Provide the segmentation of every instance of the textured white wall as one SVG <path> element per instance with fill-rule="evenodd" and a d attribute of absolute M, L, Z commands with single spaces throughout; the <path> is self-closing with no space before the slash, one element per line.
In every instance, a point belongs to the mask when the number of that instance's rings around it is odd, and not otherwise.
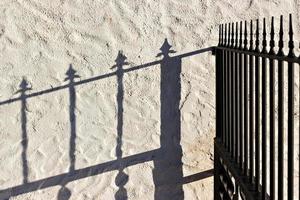
<path fill-rule="evenodd" d="M 298 17 L 299 2 L 287 0 L 256 1 L 252 0 L 190 0 L 186 1 L 144 0 L 131 1 L 110 0 L 1 0 L 0 8 L 0 101 L 18 97 L 19 84 L 24 76 L 32 89 L 28 94 L 67 84 L 65 73 L 71 63 L 80 77 L 77 81 L 112 72 L 111 68 L 119 50 L 123 50 L 130 64 L 127 68 L 157 60 L 156 55 L 166 37 L 178 54 L 216 45 L 218 33 L 217 27 L 219 23 L 267 17 L 274 15 L 278 18 L 280 14 L 294 13 L 296 37 L 299 29 Z M 181 79 L 181 143 L 183 150 L 183 176 L 195 174 L 212 168 L 214 125 L 215 116 L 214 59 L 209 52 L 183 59 Z M 34 181 L 68 172 L 69 168 L 69 146 L 70 134 L 69 111 L 69 94 L 67 88 L 58 91 L 33 97 L 27 100 L 26 114 L 27 118 L 26 128 L 28 137 L 27 157 L 29 170 L 28 182 Z M 116 76 L 112 76 L 76 87 L 76 133 L 75 170 L 111 161 L 116 159 L 115 153 L 117 133 L 117 104 L 116 100 L 117 86 Z M 124 74 L 124 116 L 122 148 L 124 157 L 153 150 L 160 147 L 160 70 L 158 65 Z M 22 184 L 23 180 L 22 165 L 22 138 L 21 101 L 0 105 L 0 189 L 5 189 Z M 72 191 L 71 199 L 113 199 L 118 188 L 115 184 L 116 170 L 68 183 L 67 187 Z M 126 187 L 129 199 L 154 199 L 154 187 L 152 173 L 153 163 L 149 161 L 138 165 L 127 167 L 124 171 L 130 176 Z M 185 199 L 212 199 L 212 178 L 184 185 Z M 56 186 L 45 189 L 20 195 L 11 199 L 56 199 L 61 186 Z"/>

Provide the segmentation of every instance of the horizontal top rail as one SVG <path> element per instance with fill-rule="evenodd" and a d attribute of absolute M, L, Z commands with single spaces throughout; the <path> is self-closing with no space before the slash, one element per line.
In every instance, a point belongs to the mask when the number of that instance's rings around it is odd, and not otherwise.
<path fill-rule="evenodd" d="M 275 54 L 271 55 L 273 54 L 264 53 L 253 51 L 238 49 L 234 49 L 229 47 L 225 47 L 217 46 L 214 48 L 219 49 L 234 52 L 250 55 L 256 56 L 259 57 L 267 58 L 276 60 L 283 61 L 291 62 L 300 64 L 300 58 L 297 57 L 281 56 Z"/>

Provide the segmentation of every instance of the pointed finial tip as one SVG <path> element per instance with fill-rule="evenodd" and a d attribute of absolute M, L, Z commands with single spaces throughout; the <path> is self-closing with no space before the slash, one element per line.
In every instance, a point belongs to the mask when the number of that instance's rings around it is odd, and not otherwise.
<path fill-rule="evenodd" d="M 25 86 L 23 85 L 27 86 L 28 84 L 25 78 L 26 77 L 22 77 L 21 83 L 20 86 Z"/>
<path fill-rule="evenodd" d="M 127 58 L 124 54 L 122 50 L 119 50 L 118 53 L 117 58 L 116 56 L 115 62 L 118 63 L 124 62 Z"/>
<path fill-rule="evenodd" d="M 169 43 L 167 39 L 168 38 L 165 38 L 163 44 L 160 49 L 160 50 L 165 51 L 167 51 L 172 47 Z"/>
<path fill-rule="evenodd" d="M 17 92 L 19 92 L 20 91 L 24 91 L 32 89 L 29 87 L 28 88 L 29 84 L 25 77 L 22 77 L 22 78 L 21 82 L 19 86 L 19 87 L 22 89 Z"/>
<path fill-rule="evenodd" d="M 176 53 L 176 51 L 172 50 L 171 51 L 172 45 L 170 45 L 166 37 L 164 41 L 164 42 L 160 49 L 161 51 L 161 53 L 157 54 L 157 57 L 162 56 L 160 55 L 167 56 L 168 56 L 168 54 L 172 53 Z"/>
<path fill-rule="evenodd" d="M 244 24 L 245 30 L 244 29 L 244 34 L 247 35 L 247 21 L 245 20 Z"/>
<path fill-rule="evenodd" d="M 71 64 L 70 64 L 68 69 L 65 74 L 67 75 L 67 78 L 65 78 L 65 81 L 68 80 L 76 78 L 79 78 L 80 76 L 76 74 L 77 71 L 73 69 L 73 65 Z"/>
<path fill-rule="evenodd" d="M 292 23 L 292 14 L 289 15 L 289 21 L 291 25 Z"/>
<path fill-rule="evenodd" d="M 68 76 L 68 73 L 74 73 L 75 71 L 73 68 L 72 64 L 69 64 L 69 67 L 66 73 Z"/>

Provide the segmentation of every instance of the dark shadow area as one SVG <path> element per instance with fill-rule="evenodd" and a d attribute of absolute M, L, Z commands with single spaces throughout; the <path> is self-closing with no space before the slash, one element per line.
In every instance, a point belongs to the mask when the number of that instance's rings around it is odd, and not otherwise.
<path fill-rule="evenodd" d="M 76 160 L 75 156 L 76 142 L 75 144 L 76 136 L 76 117 L 75 113 L 76 105 L 76 93 L 74 85 L 74 80 L 75 78 L 79 78 L 80 76 L 76 74 L 76 72 L 72 67 L 72 65 L 71 64 L 67 72 L 66 73 L 67 77 L 66 77 L 65 81 L 69 80 L 69 111 L 70 131 L 70 144 L 69 157 L 70 161 L 69 172 L 70 172 L 74 171 L 75 167 L 75 160 Z"/>
<path fill-rule="evenodd" d="M 27 108 L 26 99 L 26 91 L 30 90 L 32 89 L 28 87 L 28 85 L 27 81 L 23 78 L 23 79 L 21 82 L 19 87 L 22 88 L 18 91 L 16 92 L 21 93 L 20 97 L 21 101 L 21 123 L 22 139 L 22 143 L 21 141 L 22 147 L 22 153 L 21 158 L 22 156 L 23 177 L 23 182 L 24 184 L 28 183 L 28 170 L 27 153 L 28 145 L 27 126 L 27 117 L 26 112 Z"/>
<path fill-rule="evenodd" d="M 181 69 L 181 59 L 176 57 L 172 58 L 168 55 L 171 53 L 175 53 L 175 51 L 171 50 L 171 46 L 166 39 L 161 48 L 161 52 L 157 56 L 163 56 L 163 59 L 161 63 L 161 76 L 160 93 L 161 109 L 160 113 L 161 119 L 160 132 L 160 150 L 163 157 L 154 160 L 153 179 L 155 187 L 155 193 L 154 200 L 179 200 L 184 199 L 184 194 L 181 181 L 183 179 L 182 164 L 182 149 L 180 143 L 181 138 L 180 113 L 179 107 L 181 92 L 181 83 L 180 79 Z"/>
<path fill-rule="evenodd" d="M 171 57 L 168 54 L 176 52 L 172 50 L 166 39 L 158 56 L 163 56 L 163 59 L 156 61 L 124 69 L 123 66 L 128 65 L 126 61 L 126 56 L 119 52 L 116 63 L 113 67 L 117 71 L 78 81 L 73 80 L 79 77 L 71 64 L 66 74 L 67 76 L 65 81 L 69 80 L 68 84 L 25 95 L 25 91 L 28 90 L 26 81 L 21 83 L 21 96 L 0 102 L 0 106 L 18 101 L 22 103 L 21 113 L 22 123 L 22 141 L 23 151 L 22 155 L 24 180 L 23 184 L 6 189 L 0 190 L 0 199 L 4 199 L 39 190 L 54 186 L 61 186 L 57 196 L 57 200 L 68 200 L 71 196 L 71 191 L 65 186 L 70 182 L 116 170 L 119 171 L 115 179 L 115 184 L 119 187 L 115 195 L 115 200 L 127 200 L 127 193 L 125 186 L 130 177 L 123 171 L 127 167 L 151 161 L 154 161 L 153 178 L 155 189 L 155 200 L 180 200 L 184 199 L 183 184 L 185 184 L 212 176 L 212 169 L 185 177 L 183 177 L 182 164 L 182 149 L 180 144 L 181 136 L 181 123 L 179 106 L 181 93 L 181 83 L 180 78 L 182 63 L 182 58 L 212 51 L 213 47 L 203 49 Z M 28 182 L 28 169 L 26 151 L 27 153 L 28 141 L 26 127 L 27 122 L 26 115 L 26 99 L 69 88 L 69 110 L 70 132 L 70 146 L 69 152 L 70 166 L 68 172 L 35 181 Z M 117 133 L 116 160 L 111 161 L 95 165 L 80 169 L 75 169 L 76 129 L 76 117 L 75 113 L 76 105 L 76 86 L 103 79 L 116 75 L 117 81 Z M 122 151 L 123 123 L 123 111 L 124 89 L 123 80 L 124 74 L 160 64 L 161 71 L 160 98 L 161 103 L 160 128 L 160 148 L 150 151 L 124 157 Z"/>
<path fill-rule="evenodd" d="M 199 173 L 184 177 L 181 182 L 182 185 L 186 184 L 200 180 L 213 176 L 214 170 L 212 169 L 208 170 L 207 170 Z"/>
<path fill-rule="evenodd" d="M 128 65 L 129 63 L 125 61 L 127 59 L 125 55 L 124 56 L 120 50 L 115 61 L 117 63 L 111 68 L 118 68 L 116 69 L 117 79 L 117 130 L 117 140 L 116 153 L 117 161 L 119 165 L 118 173 L 115 179 L 115 183 L 118 188 L 119 188 L 115 195 L 115 200 L 127 200 L 127 192 L 124 186 L 125 186 L 128 181 L 129 178 L 127 174 L 123 171 L 124 167 L 122 161 L 122 154 L 123 156 L 122 148 L 123 126 L 123 110 L 124 88 L 123 83 L 124 71 L 123 67 L 124 65 Z"/>
<path fill-rule="evenodd" d="M 69 172 L 71 174 L 74 172 L 75 168 L 76 156 L 75 158 L 76 144 L 76 117 L 75 113 L 76 105 L 76 92 L 74 84 L 74 80 L 75 78 L 79 78 L 80 76 L 76 74 L 76 72 L 73 68 L 71 64 L 70 64 L 69 68 L 66 73 L 67 77 L 66 76 L 65 81 L 69 80 L 69 115 L 70 129 L 69 158 L 70 161 Z M 71 192 L 66 186 L 67 183 L 63 182 L 61 187 L 58 193 L 57 200 L 68 200 L 71 196 Z"/>
<path fill-rule="evenodd" d="M 70 199 L 71 195 L 71 191 L 64 185 L 63 184 L 59 191 L 57 196 L 57 200 L 66 200 Z"/>

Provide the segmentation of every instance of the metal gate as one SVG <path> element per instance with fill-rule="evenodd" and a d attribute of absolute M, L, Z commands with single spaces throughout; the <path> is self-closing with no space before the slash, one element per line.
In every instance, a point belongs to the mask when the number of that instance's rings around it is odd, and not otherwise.
<path fill-rule="evenodd" d="M 296 176 L 294 159 L 295 153 L 295 143 L 294 138 L 295 134 L 299 134 L 299 130 L 294 128 L 295 118 L 295 81 L 294 66 L 300 64 L 300 58 L 295 56 L 294 51 L 292 16 L 289 14 L 288 55 L 283 54 L 284 40 L 283 16 L 280 17 L 280 24 L 278 50 L 275 54 L 275 44 L 274 17 L 272 17 L 268 38 L 270 39 L 267 48 L 267 31 L 265 17 L 263 21 L 262 36 L 260 35 L 259 20 L 256 20 L 256 30 L 254 34 L 252 19 L 250 23 L 250 34 L 249 46 L 247 29 L 249 23 L 245 22 L 224 24 L 219 26 L 219 45 L 215 48 L 216 62 L 216 137 L 214 143 L 215 157 L 214 170 L 214 199 L 285 199 L 292 200 L 297 193 L 295 188 L 294 177 Z M 285 83 L 287 87 L 287 99 L 285 92 Z M 287 156 L 283 153 L 287 147 Z M 263 38 L 260 46 L 259 38 Z"/>

